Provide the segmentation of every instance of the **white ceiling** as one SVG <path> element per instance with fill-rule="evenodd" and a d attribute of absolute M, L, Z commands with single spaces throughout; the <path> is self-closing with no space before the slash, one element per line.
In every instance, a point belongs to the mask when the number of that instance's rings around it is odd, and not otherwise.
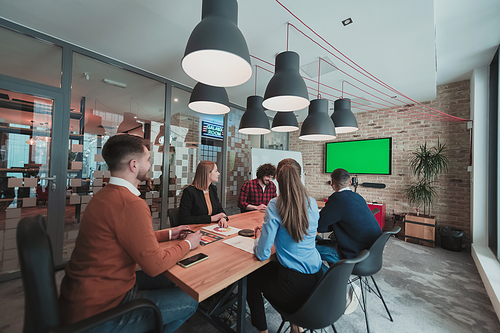
<path fill-rule="evenodd" d="M 251 55 L 274 64 L 274 55 L 287 49 L 287 21 L 324 46 L 322 48 L 291 27 L 288 40 L 290 50 L 300 53 L 301 65 L 317 62 L 319 57 L 328 58 L 340 69 L 326 73 L 329 65 L 322 61 L 321 85 L 321 96 L 331 101 L 340 97 L 344 80 L 344 97 L 368 99 L 371 107 L 380 108 L 386 105 L 411 103 L 403 94 L 420 103 L 435 98 L 437 85 L 469 78 L 472 70 L 489 64 L 500 41 L 500 0 L 428 0 L 410 1 L 392 0 L 320 1 L 280 0 L 287 8 L 332 46 L 328 45 L 274 0 L 239 0 L 239 27 L 246 39 Z M 180 65 L 186 43 L 191 31 L 201 18 L 201 0 L 72 0 L 47 0 L 43 1 L 23 0 L 0 0 L 0 17 L 4 18 L 192 87 L 196 83 L 183 72 Z M 242 106 L 246 105 L 246 98 L 255 93 L 255 65 L 254 75 L 247 83 L 227 90 L 231 101 Z M 273 67 L 252 57 L 252 64 L 266 68 L 257 70 L 257 95 L 263 95 Z M 399 92 L 392 91 L 368 79 L 347 65 L 350 59 L 371 74 Z M 317 83 L 306 80 L 312 99 L 316 98 Z M 353 24 L 344 27 L 340 21 L 350 17 Z M 301 120 L 306 114 L 306 110 L 295 112 Z M 378 91 L 364 85 L 358 81 L 364 82 Z M 365 106 L 357 111 L 369 109 Z"/>

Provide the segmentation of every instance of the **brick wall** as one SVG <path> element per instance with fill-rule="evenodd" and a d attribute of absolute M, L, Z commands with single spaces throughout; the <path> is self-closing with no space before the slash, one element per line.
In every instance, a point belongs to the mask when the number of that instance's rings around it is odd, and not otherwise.
<path fill-rule="evenodd" d="M 412 151 L 425 142 L 432 146 L 439 140 L 447 145 L 450 162 L 449 171 L 441 176 L 438 182 L 440 189 L 436 200 L 431 208 L 431 215 L 436 216 L 436 224 L 442 226 L 453 226 L 465 230 L 464 242 L 470 243 L 470 185 L 468 168 L 470 152 L 470 133 L 465 122 L 453 122 L 405 117 L 409 111 L 399 111 L 380 110 L 372 112 L 355 113 L 360 129 L 354 133 L 340 134 L 335 141 L 343 141 L 389 137 L 393 138 L 392 176 L 358 175 L 359 183 L 367 182 L 384 183 L 388 187 L 381 189 L 358 187 L 357 192 L 367 200 L 386 204 L 386 225 L 392 226 L 391 221 L 393 213 L 402 214 L 415 211 L 415 207 L 409 205 L 403 195 L 402 188 L 413 180 L 408 162 Z M 316 200 L 328 197 L 333 192 L 327 182 L 330 178 L 329 174 L 324 173 L 324 158 L 325 142 L 311 142 L 298 139 L 299 131 L 290 134 L 290 151 L 302 151 L 306 185 L 310 193 Z M 466 119 L 470 119 L 470 81 L 466 80 L 437 87 L 437 99 L 423 103 L 437 110 Z M 411 117 L 418 117 L 413 112 Z"/>

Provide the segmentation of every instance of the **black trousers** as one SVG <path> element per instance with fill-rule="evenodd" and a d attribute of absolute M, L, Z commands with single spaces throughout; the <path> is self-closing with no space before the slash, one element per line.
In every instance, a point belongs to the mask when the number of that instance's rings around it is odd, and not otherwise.
<path fill-rule="evenodd" d="M 248 276 L 247 293 L 247 300 L 251 313 L 251 321 L 253 326 L 262 331 L 267 329 L 267 325 L 264 304 L 262 294 L 274 305 L 276 305 L 280 310 L 288 313 L 292 313 L 299 309 L 311 293 L 323 274 L 321 268 L 317 274 L 304 274 L 285 267 L 275 260 L 257 270 Z"/>

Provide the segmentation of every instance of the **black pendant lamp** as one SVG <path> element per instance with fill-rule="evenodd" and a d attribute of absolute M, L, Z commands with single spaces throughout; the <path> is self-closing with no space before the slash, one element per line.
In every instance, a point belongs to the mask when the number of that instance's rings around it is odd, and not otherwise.
<path fill-rule="evenodd" d="M 208 85 L 201 83 L 197 83 L 194 88 L 191 94 L 188 106 L 191 109 L 198 112 L 208 114 L 217 114 L 215 115 L 225 114 L 230 111 L 228 95 L 224 87 L 216 87 Z"/>
<path fill-rule="evenodd" d="M 293 112 L 277 112 L 277 113 L 274 118 L 272 124 L 272 131 L 279 132 L 290 132 L 298 130 L 299 128 L 296 116 Z"/>
<path fill-rule="evenodd" d="M 238 5 L 236 0 L 203 0 L 202 9 L 202 20 L 194 29 L 189 38 L 181 64 L 183 69 L 190 77 L 199 82 L 218 87 L 229 87 L 244 84 L 252 75 L 249 51 L 244 36 L 237 27 Z"/>
<path fill-rule="evenodd" d="M 251 134 L 258 135 L 267 134 L 271 132 L 270 130 L 269 121 L 267 116 L 262 105 L 263 97 L 259 96 L 249 96 L 247 99 L 247 108 L 240 121 L 239 132 L 246 134 Z"/>
<path fill-rule="evenodd" d="M 328 115 L 328 100 L 324 99 L 315 99 L 310 102 L 308 117 L 304 120 L 300 134 L 299 139 L 306 140 L 315 141 L 332 140 L 336 138 L 335 126 Z"/>
<path fill-rule="evenodd" d="M 275 61 L 275 73 L 268 84 L 265 92 L 263 105 L 266 109 L 278 111 L 294 111 L 306 108 L 309 104 L 308 92 L 307 87 L 303 79 L 299 73 L 299 56 L 296 52 L 290 51 L 286 51 L 277 55 Z"/>
<path fill-rule="evenodd" d="M 351 110 L 351 100 L 347 98 L 343 99 L 337 99 L 334 103 L 334 112 L 331 116 L 332 121 L 334 122 L 335 128 L 337 133 L 347 133 L 357 131 L 359 128 L 355 116 Z"/>

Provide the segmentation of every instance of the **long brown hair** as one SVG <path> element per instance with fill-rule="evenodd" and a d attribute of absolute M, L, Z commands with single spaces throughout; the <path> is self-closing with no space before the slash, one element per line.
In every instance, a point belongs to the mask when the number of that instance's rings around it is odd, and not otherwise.
<path fill-rule="evenodd" d="M 282 221 L 283 226 L 287 231 L 294 241 L 298 243 L 304 239 L 304 234 L 309 235 L 307 231 L 309 226 L 308 207 L 310 205 L 307 191 L 300 178 L 301 168 L 298 162 L 289 158 L 279 162 L 277 169 L 277 178 L 280 194 L 277 199 L 277 207 L 279 215 Z"/>
<path fill-rule="evenodd" d="M 209 186 L 209 174 L 215 167 L 215 162 L 211 161 L 200 161 L 196 169 L 195 175 L 191 185 L 200 190 L 204 191 L 208 190 Z"/>

